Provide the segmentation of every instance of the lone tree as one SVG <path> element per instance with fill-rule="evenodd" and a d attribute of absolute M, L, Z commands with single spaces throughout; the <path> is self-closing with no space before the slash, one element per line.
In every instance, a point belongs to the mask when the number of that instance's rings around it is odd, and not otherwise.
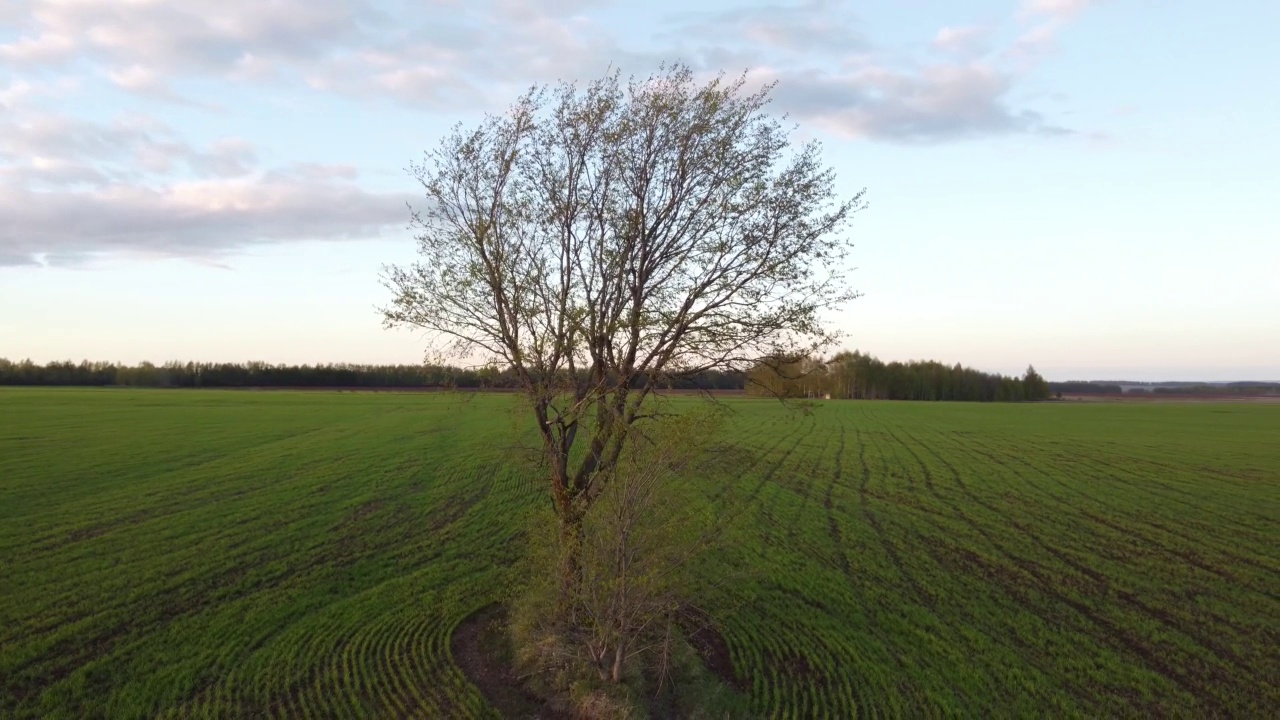
<path fill-rule="evenodd" d="M 1024 375 L 1023 382 L 1025 399 L 1030 400 L 1041 400 L 1048 399 L 1051 394 L 1050 388 L 1046 380 L 1036 371 L 1032 365 L 1029 365 Z"/>
<path fill-rule="evenodd" d="M 427 201 L 412 213 L 420 257 L 413 265 L 385 267 L 384 281 L 395 297 L 383 311 L 386 326 L 409 326 L 429 331 L 445 355 L 503 366 L 514 372 L 532 406 L 549 470 L 549 485 L 559 526 L 561 586 L 568 593 L 581 578 L 582 526 L 585 514 L 611 477 L 636 422 L 652 415 L 653 392 L 673 380 L 713 369 L 745 369 L 763 357 L 790 357 L 815 351 L 836 338 L 820 324 L 819 313 L 857 297 L 844 281 L 842 261 L 851 246 L 840 232 L 861 204 L 862 192 L 847 200 L 836 196 L 833 170 L 822 165 L 818 143 L 792 146 L 790 132 L 765 112 L 771 87 L 750 93 L 742 79 L 699 82 L 688 68 L 677 64 L 643 80 L 620 81 L 616 72 L 580 88 L 569 83 L 533 88 L 502 115 L 488 117 L 473 131 L 458 127 L 409 171 L 424 187 Z"/>

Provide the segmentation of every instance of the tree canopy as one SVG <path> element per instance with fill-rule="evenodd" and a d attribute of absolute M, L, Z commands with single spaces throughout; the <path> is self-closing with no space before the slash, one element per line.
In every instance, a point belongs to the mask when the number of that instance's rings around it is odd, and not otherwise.
<path fill-rule="evenodd" d="M 839 353 L 827 359 L 816 356 L 801 356 L 778 360 L 762 361 L 748 372 L 746 390 L 753 394 L 787 397 L 989 402 L 1047 399 L 1051 394 L 1049 384 L 1030 367 L 1023 379 L 984 372 L 958 364 L 948 365 L 936 361 L 884 362 L 869 354 L 856 351 Z"/>
<path fill-rule="evenodd" d="M 573 523 L 599 489 L 592 486 L 614 464 L 650 392 L 664 382 L 713 370 L 743 369 L 761 357 L 812 351 L 836 339 L 822 323 L 821 313 L 856 297 L 844 278 L 848 220 L 861 206 L 861 195 L 837 197 L 834 171 L 822 165 L 818 143 L 792 146 L 791 132 L 765 112 L 771 87 L 749 92 L 744 79 L 699 81 L 687 67 L 673 66 L 647 78 L 622 82 L 616 72 L 580 88 L 571 84 L 533 88 L 504 114 L 487 117 L 474 131 L 457 128 L 410 170 L 425 190 L 425 201 L 412 215 L 418 234 L 419 261 L 385 269 L 392 300 L 383 312 L 387 325 L 426 329 L 442 355 L 510 367 L 530 398 L 552 469 L 552 488 L 563 519 Z M 589 434 L 588 451 L 570 468 L 570 449 L 582 431 Z"/>
<path fill-rule="evenodd" d="M 456 129 L 411 169 L 426 195 L 414 214 L 420 258 L 410 265 L 387 267 L 384 279 L 393 296 L 383 315 L 388 325 L 426 329 L 442 356 L 509 369 L 529 400 L 541 439 L 559 532 L 561 620 L 598 663 L 627 654 L 628 638 L 593 645 L 589 593 L 581 593 L 589 557 L 583 550 L 589 509 L 626 470 L 618 464 L 641 430 L 637 422 L 655 418 L 654 390 L 677 380 L 715 371 L 744 370 L 759 359 L 816 351 L 836 340 L 821 315 L 857 296 L 846 284 L 844 260 L 851 247 L 845 225 L 861 206 L 861 194 L 839 198 L 832 169 L 822 165 L 818 143 L 792 144 L 792 133 L 766 112 L 771 86 L 751 92 L 742 78 L 700 80 L 679 64 L 624 83 L 616 72 L 588 84 L 533 88 L 502 114 L 488 117 L 475 130 Z"/>

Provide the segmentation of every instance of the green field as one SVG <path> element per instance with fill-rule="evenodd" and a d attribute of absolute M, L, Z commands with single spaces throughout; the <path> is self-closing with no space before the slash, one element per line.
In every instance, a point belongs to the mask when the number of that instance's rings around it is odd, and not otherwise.
<path fill-rule="evenodd" d="M 1277 716 L 1280 698 L 1280 406 L 1237 404 L 949 404 L 834 401 L 803 417 L 767 400 L 733 399 L 728 469 L 719 476 L 690 478 L 711 497 L 732 486 L 739 520 L 713 560 L 731 581 L 702 589 L 699 599 L 727 639 L 737 679 L 756 715 L 772 717 L 1083 716 Z M 511 582 L 524 520 L 546 492 L 512 447 L 526 424 L 509 397 L 413 394 L 10 389 L 0 392 L 0 717 L 472 717 L 493 713 L 451 659 L 450 632 L 465 616 L 500 599 Z"/>

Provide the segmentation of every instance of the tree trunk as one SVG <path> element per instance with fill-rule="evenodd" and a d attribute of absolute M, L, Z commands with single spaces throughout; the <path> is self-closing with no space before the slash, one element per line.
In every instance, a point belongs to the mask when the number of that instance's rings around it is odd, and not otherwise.
<path fill-rule="evenodd" d="M 624 655 L 624 644 L 619 642 L 614 655 L 611 677 L 613 683 L 616 684 L 621 681 L 622 671 L 622 666 Z"/>
<path fill-rule="evenodd" d="M 560 513 L 560 609 L 564 620 L 571 622 L 573 605 L 581 582 L 581 560 L 583 515 L 575 509 L 571 507 Z"/>

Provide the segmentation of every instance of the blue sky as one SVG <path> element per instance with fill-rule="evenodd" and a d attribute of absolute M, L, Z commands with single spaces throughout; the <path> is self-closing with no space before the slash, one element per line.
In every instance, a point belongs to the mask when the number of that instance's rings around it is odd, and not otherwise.
<path fill-rule="evenodd" d="M 701 72 L 746 72 L 751 82 L 778 81 L 774 106 L 797 122 L 801 136 L 820 138 L 847 194 L 866 186 L 870 206 L 853 222 L 855 284 L 865 295 L 830 320 L 848 334 L 846 344 L 888 359 L 935 359 L 1017 374 L 1031 362 L 1049 378 L 1280 379 L 1280 223 L 1274 211 L 1280 150 L 1279 52 L 1272 38 L 1280 6 L 1270 2 L 1072 0 L 744 3 L 466 0 L 6 0 L 0 8 L 0 356 L 36 359 L 417 362 L 426 348 L 421 336 L 383 330 L 375 308 L 387 299 L 378 268 L 413 258 L 406 204 L 417 196 L 405 168 L 456 122 L 473 123 L 535 82 L 593 79 L 612 67 L 643 75 L 665 60 L 685 61 Z"/>

